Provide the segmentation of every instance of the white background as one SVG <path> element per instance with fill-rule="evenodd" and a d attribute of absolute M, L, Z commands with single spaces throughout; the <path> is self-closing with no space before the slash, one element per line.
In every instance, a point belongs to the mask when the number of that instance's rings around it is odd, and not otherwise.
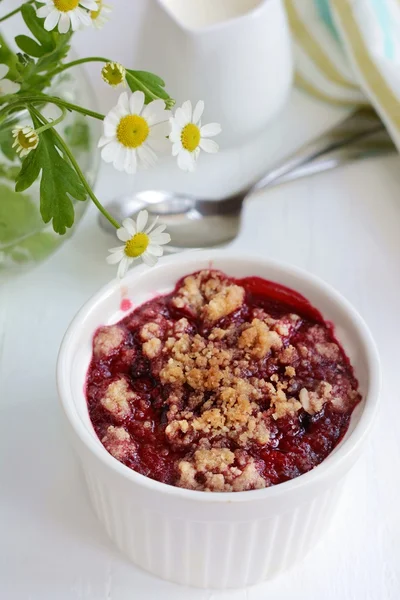
<path fill-rule="evenodd" d="M 106 250 L 116 242 L 97 227 L 95 210 L 90 209 L 74 238 L 47 262 L 31 272 L 0 286 L 0 598 L 6 600 L 121 600 L 157 598 L 191 600 L 221 599 L 396 600 L 400 597 L 400 510 L 399 427 L 400 171 L 397 155 L 347 167 L 324 175 L 275 188 L 249 201 L 245 208 L 240 235 L 234 247 L 287 261 L 321 276 L 348 297 L 366 319 L 378 343 L 383 365 L 383 388 L 381 410 L 366 453 L 350 475 L 333 530 L 305 561 L 277 579 L 248 590 L 222 593 L 192 590 L 157 580 L 133 566 L 114 547 L 93 516 L 78 465 L 71 452 L 63 430 L 54 377 L 56 357 L 61 338 L 71 318 L 84 301 L 115 274 L 105 263 Z M 195 176 L 180 173 L 168 160 L 153 171 L 128 178 L 103 165 L 96 188 L 98 196 L 105 202 L 118 193 L 155 187 L 196 192 L 214 196 L 237 189 L 286 153 L 342 118 L 345 111 L 321 105 L 296 92 L 282 115 L 254 141 L 213 157 L 203 156 Z M 118 1 L 110 24 L 100 33 L 94 31 L 77 34 L 75 46 L 78 54 L 107 55 L 131 66 L 145 67 L 134 63 L 137 34 L 148 0 Z M 98 64 L 89 70 L 102 111 L 109 110 L 117 94 L 100 81 Z M 1 2 L 1 13 L 16 7 L 15 0 Z"/>

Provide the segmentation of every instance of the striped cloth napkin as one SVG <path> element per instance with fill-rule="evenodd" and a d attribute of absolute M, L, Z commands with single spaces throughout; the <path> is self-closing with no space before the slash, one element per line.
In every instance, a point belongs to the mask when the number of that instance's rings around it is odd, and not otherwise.
<path fill-rule="evenodd" d="M 368 104 L 372 104 L 386 126 L 394 142 L 400 151 L 400 0 L 285 0 L 286 8 L 294 42 L 295 57 L 297 62 L 296 80 L 299 86 L 321 99 L 338 104 L 358 106 Z"/>

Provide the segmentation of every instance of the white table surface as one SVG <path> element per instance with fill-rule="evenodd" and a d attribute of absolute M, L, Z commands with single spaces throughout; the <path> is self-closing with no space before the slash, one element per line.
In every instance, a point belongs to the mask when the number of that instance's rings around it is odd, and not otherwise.
<path fill-rule="evenodd" d="M 324 278 L 344 294 L 365 317 L 378 344 L 383 366 L 382 407 L 366 453 L 351 473 L 333 530 L 305 561 L 280 577 L 248 590 L 217 593 L 180 587 L 154 578 L 132 565 L 115 549 L 93 515 L 80 471 L 65 437 L 56 393 L 54 373 L 57 351 L 66 326 L 83 302 L 115 274 L 105 263 L 106 249 L 116 243 L 96 226 L 96 210 L 90 209 L 74 238 L 46 262 L 33 271 L 0 286 L 0 598 L 6 600 L 120 600 L 161 598 L 183 600 L 239 599 L 308 600 L 398 600 L 400 596 L 400 471 L 398 467 L 400 430 L 398 415 L 399 392 L 400 208 L 400 173 L 398 157 L 393 156 L 347 167 L 337 171 L 282 186 L 261 195 L 246 205 L 240 235 L 232 246 L 296 264 Z M 341 118 L 344 111 L 319 104 L 296 92 L 282 116 L 254 142 L 213 157 L 204 156 L 195 175 L 180 173 L 169 161 L 134 178 L 120 174 L 103 165 L 95 191 L 104 201 L 126 191 L 158 187 L 216 195 L 239 187 L 281 156 Z M 77 35 L 76 48 L 79 54 L 107 54 L 133 66 L 135 39 L 147 0 L 120 1 L 109 26 L 102 33 L 88 32 Z M 102 86 L 96 66 L 89 71 L 104 112 L 112 105 L 116 93 Z M 2 11 L 14 6 L 13 0 L 2 2 Z"/>

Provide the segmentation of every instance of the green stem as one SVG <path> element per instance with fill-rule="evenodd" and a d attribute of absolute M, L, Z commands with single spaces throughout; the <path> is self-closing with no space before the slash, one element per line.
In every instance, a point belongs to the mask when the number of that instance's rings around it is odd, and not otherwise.
<path fill-rule="evenodd" d="M 117 229 L 121 227 L 121 226 L 108 212 L 102 205 L 93 192 L 69 147 L 55 129 L 53 129 L 53 134 L 62 148 L 65 154 L 68 158 L 76 172 L 89 196 L 98 209 L 109 222 Z M 42 114 L 33 107 L 29 109 L 46 125 L 49 123 Z"/>
<path fill-rule="evenodd" d="M 24 105 L 27 103 L 43 103 L 50 102 L 62 108 L 63 107 L 69 110 L 74 111 L 99 120 L 104 120 L 105 115 L 79 106 L 65 101 L 57 97 L 44 95 L 28 96 L 20 96 L 19 100 L 4 107 L 0 112 L 0 117 L 14 108 L 17 108 L 20 104 Z"/>
<path fill-rule="evenodd" d="M 0 18 L 0 22 L 2 22 L 13 16 L 21 11 L 23 5 L 26 4 L 31 4 L 35 1 L 33 0 L 28 0 L 28 2 L 26 2 L 21 5 L 20 6 L 4 16 Z"/>
<path fill-rule="evenodd" d="M 64 64 L 50 72 L 50 75 L 58 74 L 72 67 L 82 64 L 90 62 L 105 62 L 103 63 L 112 62 L 109 58 L 99 57 L 88 57 L 75 60 Z"/>
<path fill-rule="evenodd" d="M 62 122 L 65 117 L 66 113 L 66 109 L 62 107 L 62 115 L 58 118 L 49 122 L 36 130 L 36 133 L 39 134 L 45 131 L 50 128 L 52 128 L 59 124 L 61 122 Z"/>

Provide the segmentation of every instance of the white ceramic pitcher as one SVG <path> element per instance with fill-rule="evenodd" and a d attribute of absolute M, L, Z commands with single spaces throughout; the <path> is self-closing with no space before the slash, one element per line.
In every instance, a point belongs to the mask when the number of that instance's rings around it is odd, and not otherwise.
<path fill-rule="evenodd" d="M 292 82 L 292 62 L 289 32 L 282 0 L 150 0 L 148 6 L 139 52 L 138 63 L 159 74 L 167 81 L 169 91 L 176 99 L 178 104 L 187 99 L 193 102 L 203 98 L 206 108 L 203 121 L 219 121 L 224 129 L 218 140 L 224 145 L 238 145 L 260 131 L 280 109 L 284 103 Z"/>

